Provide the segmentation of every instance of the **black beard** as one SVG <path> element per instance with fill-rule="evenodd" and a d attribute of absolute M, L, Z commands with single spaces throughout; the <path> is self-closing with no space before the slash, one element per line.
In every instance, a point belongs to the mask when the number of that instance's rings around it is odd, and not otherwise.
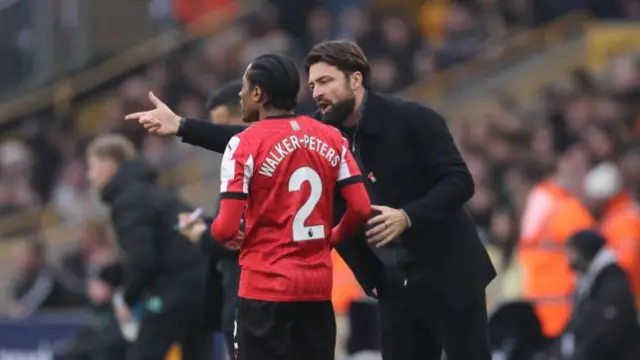
<path fill-rule="evenodd" d="M 337 102 L 331 104 L 331 110 L 328 112 L 323 114 L 323 122 L 329 125 L 336 126 L 341 126 L 346 119 L 353 111 L 355 107 L 355 96 L 350 97 L 350 98 Z"/>

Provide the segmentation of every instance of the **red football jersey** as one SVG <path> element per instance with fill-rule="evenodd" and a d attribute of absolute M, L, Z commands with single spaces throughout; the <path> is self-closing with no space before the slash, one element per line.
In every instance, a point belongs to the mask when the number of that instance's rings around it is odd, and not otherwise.
<path fill-rule="evenodd" d="M 230 140 L 224 153 L 221 168 L 221 198 L 242 199 L 248 197 L 245 219 L 245 232 L 239 260 L 242 269 L 239 290 L 240 297 L 269 301 L 316 301 L 331 300 L 332 278 L 332 268 L 330 239 L 333 222 L 334 190 L 339 183 L 348 184 L 361 179 L 357 164 L 349 150 L 348 143 L 337 129 L 305 116 L 292 116 L 288 118 L 268 119 L 257 122 Z"/>

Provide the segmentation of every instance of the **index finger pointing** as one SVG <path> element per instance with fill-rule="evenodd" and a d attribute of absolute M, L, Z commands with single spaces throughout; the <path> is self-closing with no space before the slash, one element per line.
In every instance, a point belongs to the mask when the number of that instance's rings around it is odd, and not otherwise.
<path fill-rule="evenodd" d="M 148 112 L 144 111 L 146 112 L 140 112 L 129 114 L 125 116 L 125 120 L 136 120 L 146 115 L 147 115 Z"/>

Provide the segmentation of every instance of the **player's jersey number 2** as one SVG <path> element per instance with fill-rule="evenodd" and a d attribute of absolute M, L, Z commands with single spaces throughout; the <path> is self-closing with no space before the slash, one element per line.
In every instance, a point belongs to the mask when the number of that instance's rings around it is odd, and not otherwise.
<path fill-rule="evenodd" d="M 321 177 L 315 170 L 307 166 L 303 166 L 294 171 L 290 178 L 288 188 L 290 192 L 300 191 L 304 183 L 308 181 L 310 188 L 310 194 L 307 200 L 297 211 L 294 217 L 292 228 L 293 241 L 301 241 L 321 239 L 325 239 L 325 232 L 324 225 L 313 225 L 305 226 L 305 223 L 314 210 L 322 196 L 323 185 Z"/>

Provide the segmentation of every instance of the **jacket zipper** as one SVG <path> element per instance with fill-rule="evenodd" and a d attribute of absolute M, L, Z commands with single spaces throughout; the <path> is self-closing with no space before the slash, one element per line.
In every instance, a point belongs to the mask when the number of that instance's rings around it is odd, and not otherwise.
<path fill-rule="evenodd" d="M 360 122 L 358 121 L 357 125 L 356 123 L 356 128 L 354 132 L 352 140 L 352 144 L 351 149 L 355 156 L 356 152 L 356 146 L 359 127 Z"/>

